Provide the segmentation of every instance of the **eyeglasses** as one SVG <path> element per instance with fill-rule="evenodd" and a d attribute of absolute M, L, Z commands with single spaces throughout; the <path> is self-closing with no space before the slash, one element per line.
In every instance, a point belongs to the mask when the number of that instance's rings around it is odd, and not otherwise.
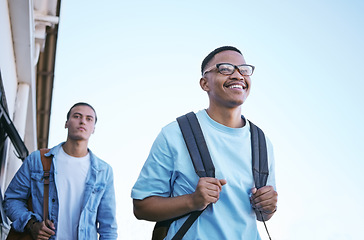
<path fill-rule="evenodd" d="M 253 74 L 255 67 L 251 65 L 246 64 L 238 65 L 238 66 L 228 63 L 220 63 L 213 66 L 206 70 L 203 74 L 204 75 L 208 72 L 212 71 L 215 68 L 217 68 L 218 72 L 224 75 L 230 75 L 234 73 L 235 69 L 237 69 L 241 75 L 246 76 L 250 76 Z"/>

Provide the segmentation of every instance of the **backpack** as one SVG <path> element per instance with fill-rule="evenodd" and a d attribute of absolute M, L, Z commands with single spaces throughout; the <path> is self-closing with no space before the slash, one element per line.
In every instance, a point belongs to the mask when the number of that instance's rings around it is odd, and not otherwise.
<path fill-rule="evenodd" d="M 194 112 L 190 112 L 177 118 L 178 123 L 180 128 L 188 150 L 196 172 L 199 177 L 215 177 L 215 169 L 213 164 L 198 120 Z M 251 122 L 249 120 L 251 135 L 252 157 L 252 171 L 256 189 L 260 188 L 266 185 L 267 179 L 269 174 L 266 143 L 264 134 L 262 130 Z M 152 240 L 163 240 L 167 234 L 170 224 L 175 220 L 182 217 L 178 217 L 176 218 L 156 223 L 153 232 Z M 173 240 L 178 240 L 182 239 L 184 235 L 203 211 L 197 211 L 190 213 L 190 215 L 172 239 Z"/>
<path fill-rule="evenodd" d="M 44 148 L 39 150 L 44 173 L 43 178 L 44 191 L 43 198 L 43 221 L 46 222 L 48 218 L 48 212 L 49 192 L 49 188 L 50 178 L 49 180 L 51 166 L 52 162 L 52 156 L 47 157 L 44 155 L 50 151 L 50 149 L 48 149 Z M 7 236 L 6 240 L 32 240 L 33 238 L 28 230 L 27 230 L 23 232 L 18 232 L 11 228 Z M 28 210 L 33 211 L 32 202 L 31 196 L 29 196 L 27 203 Z"/>

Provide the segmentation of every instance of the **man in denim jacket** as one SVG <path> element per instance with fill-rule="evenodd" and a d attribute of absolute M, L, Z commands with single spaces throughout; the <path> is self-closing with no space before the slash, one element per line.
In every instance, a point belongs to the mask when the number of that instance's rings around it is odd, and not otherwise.
<path fill-rule="evenodd" d="M 43 168 L 39 151 L 35 151 L 28 156 L 12 180 L 5 194 L 4 208 L 8 217 L 12 220 L 12 227 L 18 232 L 29 231 L 34 239 L 55 239 L 59 240 L 82 239 L 98 239 L 98 234 L 101 239 L 117 239 L 116 208 L 112 168 L 108 164 L 97 157 L 87 148 L 89 139 L 94 130 L 97 119 L 95 110 L 91 105 L 81 102 L 72 106 L 67 115 L 67 120 L 65 126 L 68 130 L 67 141 L 52 148 L 45 156 L 53 156 L 50 174 L 49 199 L 49 220 L 43 222 Z M 28 211 L 26 202 L 31 195 L 34 212 Z"/>

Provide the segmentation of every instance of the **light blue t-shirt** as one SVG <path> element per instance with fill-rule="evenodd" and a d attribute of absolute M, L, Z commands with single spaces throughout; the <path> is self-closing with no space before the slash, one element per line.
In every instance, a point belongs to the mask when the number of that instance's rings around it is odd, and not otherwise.
<path fill-rule="evenodd" d="M 227 184 L 223 186 L 218 202 L 208 207 L 198 218 L 188 231 L 183 239 L 243 239 L 256 240 L 260 239 L 256 223 L 256 216 L 250 204 L 249 195 L 254 185 L 252 169 L 250 130 L 249 123 L 241 128 L 230 128 L 216 122 L 209 117 L 205 110 L 201 110 L 196 114 L 202 129 L 215 169 L 216 179 L 227 179 Z M 175 121 L 163 128 L 153 144 L 150 153 L 132 190 L 131 197 L 135 199 L 143 199 L 150 196 L 161 196 L 165 197 L 189 194 L 195 191 L 199 178 L 196 174 L 190 157 L 177 122 Z M 271 142 L 267 139 L 269 174 L 267 185 L 275 186 L 274 158 Z M 171 239 L 185 221 L 187 217 L 174 221 L 171 225 L 166 239 Z"/>

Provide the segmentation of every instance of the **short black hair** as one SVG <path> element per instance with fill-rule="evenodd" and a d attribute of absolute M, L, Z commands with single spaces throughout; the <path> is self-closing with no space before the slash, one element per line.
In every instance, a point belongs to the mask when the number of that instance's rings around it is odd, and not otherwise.
<path fill-rule="evenodd" d="M 232 50 L 230 51 L 235 51 L 241 54 L 242 54 L 240 50 L 235 47 L 231 46 L 223 46 L 218 48 L 217 48 L 211 52 L 206 56 L 202 62 L 201 67 L 201 74 L 203 74 L 203 72 L 206 66 L 212 59 L 215 55 L 223 51 Z"/>
<path fill-rule="evenodd" d="M 67 121 L 69 120 L 71 111 L 74 107 L 81 106 L 87 106 L 89 107 L 94 111 L 95 115 L 95 125 L 97 121 L 97 117 L 95 109 L 89 104 L 84 102 L 79 102 L 75 104 L 69 109 L 69 110 L 67 114 Z"/>

